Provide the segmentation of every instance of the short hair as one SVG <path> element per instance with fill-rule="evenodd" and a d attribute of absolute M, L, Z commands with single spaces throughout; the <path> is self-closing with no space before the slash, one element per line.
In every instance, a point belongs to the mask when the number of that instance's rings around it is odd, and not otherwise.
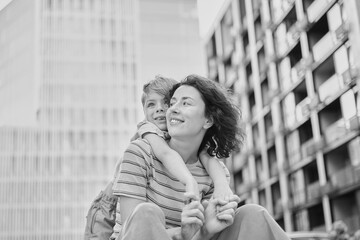
<path fill-rule="evenodd" d="M 195 87 L 199 92 L 205 104 L 205 116 L 213 120 L 213 124 L 206 132 L 199 149 L 199 153 L 202 149 L 206 148 L 207 153 L 211 156 L 215 156 L 219 158 L 225 158 L 229 157 L 230 153 L 235 150 L 239 150 L 244 137 L 244 132 L 240 126 L 241 112 L 239 108 L 232 102 L 229 95 L 226 90 L 214 81 L 197 75 L 190 75 L 175 85 L 170 94 L 171 97 L 178 87 L 185 85 Z"/>
<path fill-rule="evenodd" d="M 175 79 L 165 77 L 160 75 L 156 75 L 155 78 L 143 85 L 143 91 L 141 99 L 142 105 L 144 106 L 146 99 L 148 96 L 150 92 L 154 92 L 160 95 L 165 97 L 165 100 L 168 104 L 170 97 L 169 92 L 178 81 L 174 80 Z"/>

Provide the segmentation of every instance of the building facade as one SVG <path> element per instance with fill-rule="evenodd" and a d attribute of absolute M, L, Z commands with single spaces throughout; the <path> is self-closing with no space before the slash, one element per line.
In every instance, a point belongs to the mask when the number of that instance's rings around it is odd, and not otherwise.
<path fill-rule="evenodd" d="M 232 90 L 234 99 L 243 111 L 243 125 L 246 132 L 246 140 L 240 152 L 232 155 L 235 192 L 247 203 L 257 203 L 267 208 L 281 226 L 287 231 L 329 231 L 335 221 L 342 220 L 348 227 L 351 233 L 360 228 L 360 152 L 359 119 L 360 115 L 359 72 L 359 13 L 360 7 L 358 1 L 314 0 L 228 0 L 224 4 L 211 29 L 204 39 L 204 46 L 206 50 L 209 78 L 219 82 Z"/>
<path fill-rule="evenodd" d="M 140 99 L 142 84 L 152 78 L 142 71 L 142 66 L 148 63 L 163 64 L 158 73 L 162 74 L 161 68 L 174 69 L 175 64 L 183 69 L 187 67 L 196 71 L 201 71 L 200 59 L 189 63 L 176 59 L 177 54 L 182 55 L 184 50 L 201 55 L 200 41 L 193 36 L 187 44 L 198 45 L 198 49 L 192 48 L 187 49 L 185 43 L 181 44 L 179 40 L 164 42 L 164 47 L 173 44 L 173 60 L 158 56 L 144 45 L 147 41 L 141 38 L 141 30 L 145 20 L 139 12 L 144 11 L 143 5 L 152 2 L 155 11 L 162 1 L 114 0 L 105 1 L 91 0 L 14 0 L 0 12 L 0 173 L 0 239 L 82 239 L 86 220 L 85 217 L 92 200 L 113 176 L 115 166 L 136 130 L 136 123 L 143 119 Z M 173 18 L 187 20 L 182 26 L 187 34 L 198 37 L 198 30 L 192 26 L 197 23 L 197 18 L 181 15 L 196 8 L 196 1 L 183 1 L 176 1 L 167 5 L 164 11 L 174 8 L 179 9 L 165 16 L 164 22 Z M 150 9 L 145 13 L 160 22 L 158 14 Z M 152 63 L 149 59 L 148 51 L 152 56 Z M 176 50 L 177 44 L 184 48 Z M 157 40 L 154 34 L 152 41 Z"/>

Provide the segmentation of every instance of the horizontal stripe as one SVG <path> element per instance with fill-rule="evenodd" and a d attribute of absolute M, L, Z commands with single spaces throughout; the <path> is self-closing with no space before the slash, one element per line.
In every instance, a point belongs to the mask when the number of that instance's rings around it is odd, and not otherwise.
<path fill-rule="evenodd" d="M 125 170 L 120 173 L 122 174 L 126 174 L 135 176 L 140 177 L 145 179 L 146 177 L 146 175 L 133 171 L 131 171 Z"/>
<path fill-rule="evenodd" d="M 164 204 L 164 202 L 157 201 L 157 199 L 151 197 L 151 196 L 148 195 L 146 196 L 148 200 L 149 200 L 161 208 L 164 209 L 177 212 L 180 213 L 181 213 L 183 205 L 181 208 L 172 207 L 173 205 L 168 204 Z M 178 205 L 177 203 L 176 205 Z"/>
<path fill-rule="evenodd" d="M 139 167 L 143 169 L 145 171 L 149 168 L 145 165 L 140 163 L 133 162 L 132 160 L 124 159 L 123 160 L 121 164 L 122 165 L 127 165 L 125 164 L 131 165 L 128 167 L 131 167 L 132 164 L 132 167 Z"/>
<path fill-rule="evenodd" d="M 125 197 L 135 198 L 137 199 L 146 200 L 146 195 L 139 194 L 135 193 L 132 191 L 131 192 L 125 191 L 119 191 L 119 195 Z"/>

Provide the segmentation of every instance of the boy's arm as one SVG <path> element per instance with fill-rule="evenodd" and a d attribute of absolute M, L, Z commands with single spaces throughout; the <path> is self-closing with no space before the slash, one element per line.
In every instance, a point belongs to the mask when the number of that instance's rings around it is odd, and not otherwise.
<path fill-rule="evenodd" d="M 214 183 L 214 195 L 213 193 L 214 198 L 226 198 L 232 196 L 233 194 L 232 190 L 230 189 L 229 182 L 226 175 L 226 172 L 222 164 L 218 161 L 221 161 L 215 157 L 210 157 L 205 150 L 203 150 L 200 155 L 200 159 L 205 168 L 212 179 Z"/>
<path fill-rule="evenodd" d="M 143 134 L 143 138 L 147 140 L 150 144 L 155 155 L 163 164 L 167 168 L 169 172 L 177 178 L 182 183 L 186 186 L 186 192 L 193 192 L 197 197 L 199 194 L 199 192 L 196 180 L 194 178 L 186 166 L 183 160 L 179 154 L 174 150 L 170 148 L 165 140 L 156 134 L 152 133 Z"/>

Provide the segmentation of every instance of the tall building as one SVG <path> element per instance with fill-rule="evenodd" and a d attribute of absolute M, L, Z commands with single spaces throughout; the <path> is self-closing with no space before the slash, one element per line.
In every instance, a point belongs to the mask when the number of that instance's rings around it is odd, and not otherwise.
<path fill-rule="evenodd" d="M 206 50 L 209 77 L 232 89 L 234 101 L 238 103 L 243 112 L 246 141 L 240 152 L 233 154 L 233 169 L 235 190 L 246 203 L 258 203 L 267 208 L 281 226 L 287 231 L 330 231 L 334 222 L 341 220 L 348 226 L 350 234 L 360 228 L 360 115 L 359 70 L 360 6 L 358 1 L 316 0 L 227 0 L 220 10 L 217 17 L 203 42 Z"/>
<path fill-rule="evenodd" d="M 188 1 L 122 0 L 14 0 L 0 12 L 0 239 L 82 239 L 85 225 L 85 217 L 92 200 L 112 177 L 115 165 L 136 129 L 136 123 L 142 119 L 140 96 L 143 83 L 153 77 L 141 70 L 147 65 L 151 66 L 162 65 L 158 73 L 178 78 L 187 75 L 186 68 L 201 73 L 201 52 L 196 17 L 187 14 L 196 9 L 196 1 Z M 160 31 L 151 36 L 151 26 L 144 24 L 151 20 L 164 21 L 167 30 L 171 28 L 174 17 L 177 24 L 174 28 L 182 27 L 183 31 L 172 31 L 171 37 Z M 148 36 L 153 43 L 162 38 L 161 33 L 168 39 L 162 42 L 164 48 L 143 45 L 149 41 L 143 36 Z M 196 61 L 183 61 L 184 51 L 196 56 Z M 162 69 L 177 70 L 178 76 L 172 76 L 171 71 L 163 73 Z M 166 54 L 162 53 L 163 48 L 174 52 Z M 165 14 L 159 15 L 159 8 Z M 145 4 L 152 8 L 144 8 Z"/>

